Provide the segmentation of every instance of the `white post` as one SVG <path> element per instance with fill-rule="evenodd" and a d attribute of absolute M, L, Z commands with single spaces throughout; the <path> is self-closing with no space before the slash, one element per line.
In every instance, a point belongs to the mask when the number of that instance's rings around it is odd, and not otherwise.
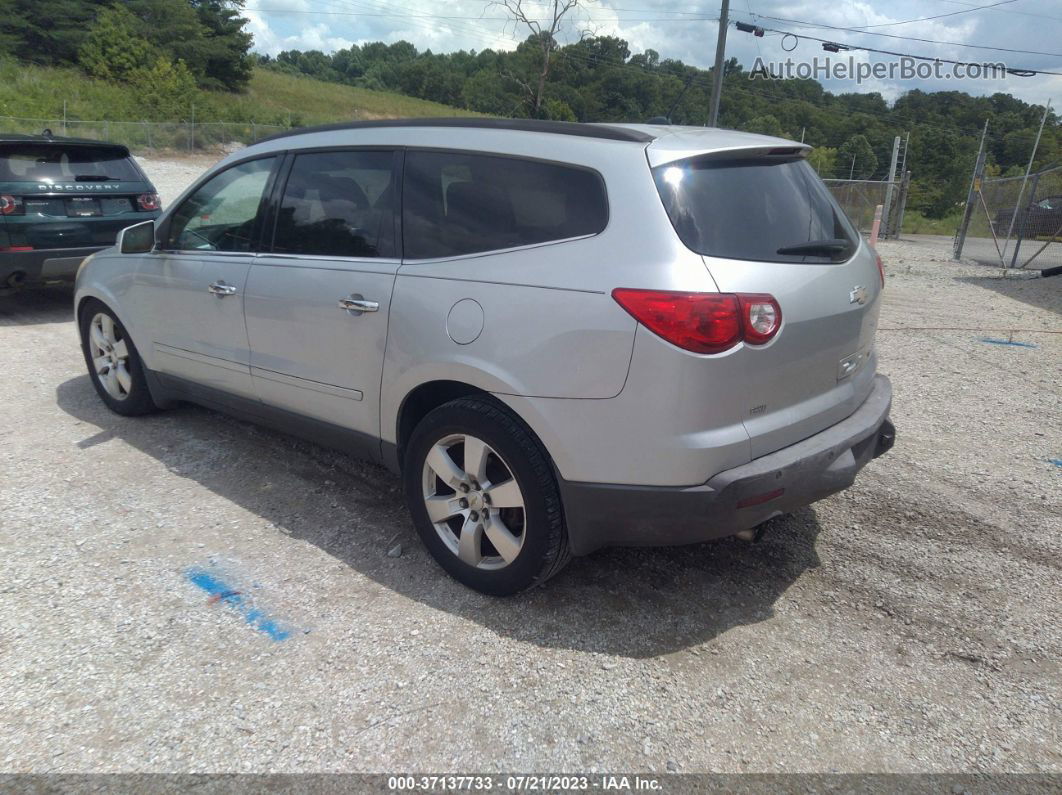
<path fill-rule="evenodd" d="M 870 239 L 871 248 L 877 246 L 879 232 L 883 214 L 883 205 L 877 205 L 875 209 L 874 219 Z"/>

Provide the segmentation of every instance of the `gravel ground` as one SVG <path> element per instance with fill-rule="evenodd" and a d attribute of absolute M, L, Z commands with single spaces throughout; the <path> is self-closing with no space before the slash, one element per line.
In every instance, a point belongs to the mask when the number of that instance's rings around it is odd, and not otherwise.
<path fill-rule="evenodd" d="M 158 191 L 164 208 L 169 206 L 189 184 L 226 155 L 225 154 L 195 154 L 176 156 L 156 157 L 135 156 L 136 161 L 147 174 Z"/>
<path fill-rule="evenodd" d="M 864 471 L 852 489 L 773 523 L 759 545 L 729 540 L 675 550 L 610 550 L 576 561 L 548 586 L 506 601 L 478 595 L 446 578 L 415 539 L 395 478 L 383 470 L 191 406 L 133 420 L 108 414 L 91 389 L 77 346 L 67 290 L 29 292 L 0 300 L 0 333 L 8 376 L 0 382 L 0 468 L 0 671 L 0 771 L 534 771 L 1062 772 L 1059 659 L 1062 655 L 1062 468 L 1062 280 L 1001 280 L 995 270 L 951 263 L 940 240 L 882 243 L 889 278 L 880 336 L 881 370 L 893 379 L 898 444 Z M 146 164 L 166 199 L 207 163 Z M 192 579 L 205 573 L 241 595 L 213 601 Z M 986 343 L 982 337 L 1028 343 L 1031 347 Z"/>

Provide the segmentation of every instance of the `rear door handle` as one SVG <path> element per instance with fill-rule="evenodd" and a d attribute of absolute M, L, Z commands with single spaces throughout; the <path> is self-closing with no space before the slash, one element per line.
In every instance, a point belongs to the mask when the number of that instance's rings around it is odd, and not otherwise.
<path fill-rule="evenodd" d="M 208 287 L 209 292 L 221 298 L 226 296 L 235 294 L 237 289 L 234 285 L 228 285 L 222 280 L 218 280 L 217 282 L 211 283 Z"/>
<path fill-rule="evenodd" d="M 367 300 L 357 294 L 339 299 L 338 304 L 339 308 L 358 315 L 365 312 L 375 312 L 379 310 L 379 302 Z"/>

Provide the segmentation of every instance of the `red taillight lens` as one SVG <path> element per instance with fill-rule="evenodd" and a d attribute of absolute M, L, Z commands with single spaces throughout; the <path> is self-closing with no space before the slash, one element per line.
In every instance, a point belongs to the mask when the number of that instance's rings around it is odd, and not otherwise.
<path fill-rule="evenodd" d="M 776 334 L 781 323 L 781 309 L 772 296 L 717 293 L 694 293 L 618 288 L 612 291 L 613 298 L 639 322 L 672 344 L 695 353 L 712 354 L 728 350 L 743 340 L 751 344 L 764 344 Z"/>
<path fill-rule="evenodd" d="M 7 215 L 22 214 L 23 210 L 22 202 L 20 198 L 6 194 L 0 195 L 0 214 Z"/>
<path fill-rule="evenodd" d="M 146 193 L 138 196 L 137 201 L 138 206 L 141 211 L 156 211 L 160 209 L 161 205 L 158 194 L 152 193 Z"/>
<path fill-rule="evenodd" d="M 876 253 L 876 261 L 877 267 L 879 271 L 879 275 L 881 280 L 881 286 L 884 287 L 885 283 L 885 277 L 882 258 Z"/>

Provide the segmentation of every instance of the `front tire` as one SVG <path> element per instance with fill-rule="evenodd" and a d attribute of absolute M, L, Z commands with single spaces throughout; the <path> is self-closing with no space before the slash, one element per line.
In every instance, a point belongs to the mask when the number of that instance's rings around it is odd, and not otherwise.
<path fill-rule="evenodd" d="M 111 310 L 101 302 L 91 299 L 80 310 L 79 325 L 83 352 L 93 385 L 101 399 L 112 411 L 121 415 L 130 416 L 146 414 L 158 410 L 150 394 L 139 354 L 125 328 Z"/>
<path fill-rule="evenodd" d="M 403 470 L 405 497 L 418 533 L 432 555 L 449 574 L 468 587 L 492 595 L 510 595 L 543 582 L 561 570 L 570 556 L 559 491 L 547 454 L 529 429 L 510 410 L 491 398 L 459 398 L 433 410 L 417 425 L 406 447 Z"/>

